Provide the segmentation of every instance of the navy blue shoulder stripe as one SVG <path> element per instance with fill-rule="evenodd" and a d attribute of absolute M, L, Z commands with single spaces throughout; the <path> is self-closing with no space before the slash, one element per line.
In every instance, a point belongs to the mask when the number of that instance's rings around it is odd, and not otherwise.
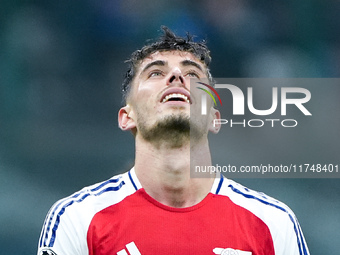
<path fill-rule="evenodd" d="M 49 220 L 47 217 L 46 219 L 43 232 L 40 239 L 39 246 L 46 246 L 46 242 L 48 238 L 48 235 L 50 231 L 54 215 L 56 214 L 56 221 L 52 229 L 52 233 L 50 242 L 48 246 L 51 247 L 54 245 L 57 230 L 60 222 L 60 218 L 64 213 L 67 207 L 75 203 L 79 203 L 83 201 L 87 197 L 92 195 L 97 196 L 109 191 L 116 191 L 120 189 L 126 182 L 122 181 L 116 186 L 111 186 L 104 188 L 106 186 L 112 183 L 117 183 L 121 180 L 121 176 L 114 179 L 110 179 L 89 190 L 83 190 L 77 193 L 70 197 L 66 198 L 62 200 L 56 205 L 54 209 L 50 214 Z M 63 205 L 59 210 L 59 208 L 63 203 Z M 42 243 L 45 239 L 44 244 Z M 100 192 L 93 193 L 97 191 Z M 46 224 L 48 226 L 45 228 Z"/>
<path fill-rule="evenodd" d="M 222 174 L 220 178 L 220 179 L 216 192 L 216 194 L 219 194 L 221 188 L 223 183 L 224 178 Z"/>
<path fill-rule="evenodd" d="M 133 180 L 132 176 L 131 175 L 131 169 L 128 173 L 129 179 L 130 177 L 131 182 L 133 185 L 136 191 L 138 190 L 138 189 L 134 181 Z"/>
<path fill-rule="evenodd" d="M 278 205 L 271 203 L 260 198 L 250 194 L 246 194 L 241 191 L 233 186 L 234 185 L 230 184 L 227 186 L 229 187 L 235 192 L 247 198 L 258 200 L 260 202 L 267 205 L 272 206 L 282 211 L 287 213 L 294 226 L 294 230 L 297 237 L 297 241 L 300 255 L 306 255 L 308 254 L 307 250 L 306 245 L 303 241 L 302 237 L 302 233 L 300 228 L 291 214 L 284 208 Z M 300 242 L 300 238 L 298 237 L 301 237 L 302 242 Z"/>

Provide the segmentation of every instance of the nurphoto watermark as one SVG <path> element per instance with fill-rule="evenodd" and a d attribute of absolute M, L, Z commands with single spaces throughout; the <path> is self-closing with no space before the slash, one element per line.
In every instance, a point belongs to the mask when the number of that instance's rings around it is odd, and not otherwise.
<path fill-rule="evenodd" d="M 199 177 L 214 176 L 218 173 L 237 178 L 340 178 L 339 168 L 340 140 L 336 135 L 340 129 L 340 119 L 334 115 L 336 106 L 340 107 L 338 96 L 340 92 L 340 79 L 264 78 L 220 78 L 213 82 L 206 80 L 192 80 L 190 92 L 199 102 L 191 106 L 191 118 L 193 122 L 200 119 L 200 123 L 211 121 L 210 125 L 219 129 L 219 133 L 209 135 L 210 149 L 212 157 L 212 166 L 202 166 L 195 163 L 197 159 L 191 158 L 191 177 Z M 211 119 L 211 107 L 218 110 L 220 114 Z"/>

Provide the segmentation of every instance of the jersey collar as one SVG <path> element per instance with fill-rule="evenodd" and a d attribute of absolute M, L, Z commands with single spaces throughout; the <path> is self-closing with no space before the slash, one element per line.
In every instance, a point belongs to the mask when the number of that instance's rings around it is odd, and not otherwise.
<path fill-rule="evenodd" d="M 222 184 L 224 180 L 224 176 L 220 173 L 217 173 L 210 192 L 213 194 L 219 194 Z M 132 167 L 128 174 L 131 182 L 136 191 L 142 188 L 142 186 L 139 181 L 136 175 L 134 167 Z"/>

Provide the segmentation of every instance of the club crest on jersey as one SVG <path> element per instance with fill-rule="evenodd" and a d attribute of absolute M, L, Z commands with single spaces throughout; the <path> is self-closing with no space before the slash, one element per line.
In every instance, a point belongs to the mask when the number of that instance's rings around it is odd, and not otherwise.
<path fill-rule="evenodd" d="M 40 255 L 57 255 L 55 252 L 50 249 L 46 248 L 44 249 L 42 249 L 39 254 Z"/>
<path fill-rule="evenodd" d="M 213 251 L 215 254 L 224 255 L 251 255 L 252 253 L 252 252 L 237 250 L 230 248 L 217 248 L 213 249 Z"/>

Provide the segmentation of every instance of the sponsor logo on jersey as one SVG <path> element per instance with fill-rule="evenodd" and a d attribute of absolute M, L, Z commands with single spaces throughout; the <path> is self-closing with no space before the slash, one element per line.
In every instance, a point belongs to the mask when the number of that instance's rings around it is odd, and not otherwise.
<path fill-rule="evenodd" d="M 243 251 L 230 248 L 215 248 L 214 250 L 213 248 L 213 252 L 216 254 L 225 255 L 250 255 L 253 253 L 248 251 Z"/>
<path fill-rule="evenodd" d="M 57 255 L 55 252 L 48 248 L 45 248 L 41 250 L 39 254 L 40 255 Z"/>
<path fill-rule="evenodd" d="M 141 255 L 141 254 L 136 245 L 134 242 L 132 242 L 126 245 L 126 249 L 122 249 L 121 251 L 117 252 L 117 255 L 129 255 L 127 254 L 134 255 Z M 129 253 L 126 252 L 128 251 Z"/>

